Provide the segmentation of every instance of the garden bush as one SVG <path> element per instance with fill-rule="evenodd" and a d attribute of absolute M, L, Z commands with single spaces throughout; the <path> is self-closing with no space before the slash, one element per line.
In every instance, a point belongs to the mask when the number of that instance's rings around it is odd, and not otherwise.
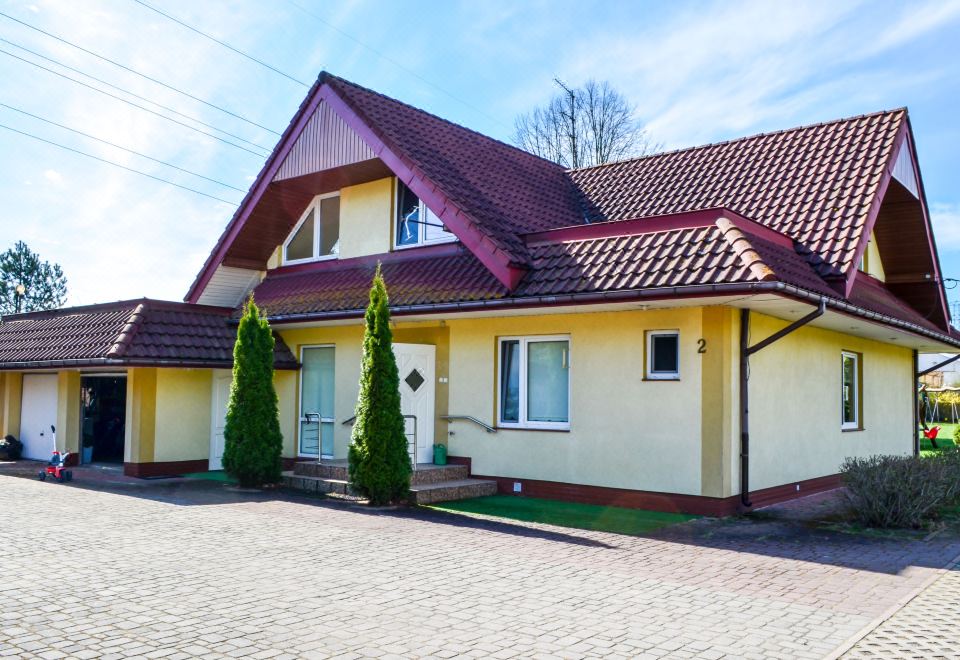
<path fill-rule="evenodd" d="M 943 507 L 956 503 L 960 497 L 960 451 L 950 450 L 931 457 L 895 456 L 878 455 L 865 458 L 847 458 L 841 467 L 841 474 L 854 515 L 860 523 L 873 527 L 919 527 L 926 521 L 937 516 Z"/>

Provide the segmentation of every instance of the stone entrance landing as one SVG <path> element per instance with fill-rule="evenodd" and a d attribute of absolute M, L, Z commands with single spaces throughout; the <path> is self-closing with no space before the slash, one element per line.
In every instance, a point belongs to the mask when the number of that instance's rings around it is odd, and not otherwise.
<path fill-rule="evenodd" d="M 470 478 L 468 467 L 461 465 L 448 465 L 418 464 L 411 476 L 411 501 L 416 504 L 427 504 L 496 494 L 497 489 L 496 482 Z M 296 463 L 293 470 L 283 473 L 283 484 L 291 488 L 307 492 L 327 494 L 337 496 L 350 496 L 347 460 L 325 460 L 319 461 L 304 461 Z"/>

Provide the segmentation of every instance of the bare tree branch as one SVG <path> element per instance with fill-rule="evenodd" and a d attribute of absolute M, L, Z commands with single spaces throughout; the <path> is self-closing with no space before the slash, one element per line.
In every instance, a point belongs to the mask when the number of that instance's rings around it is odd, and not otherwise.
<path fill-rule="evenodd" d="M 647 154 L 656 149 L 643 125 L 636 119 L 634 109 L 621 94 L 605 81 L 588 80 L 581 88 L 570 88 L 559 79 L 553 81 L 563 90 L 545 104 L 517 117 L 515 121 L 514 141 L 521 148 L 569 168 L 580 168 Z"/>

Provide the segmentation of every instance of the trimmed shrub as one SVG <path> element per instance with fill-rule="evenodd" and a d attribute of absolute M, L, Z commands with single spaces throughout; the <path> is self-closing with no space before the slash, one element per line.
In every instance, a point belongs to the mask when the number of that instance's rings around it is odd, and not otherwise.
<path fill-rule="evenodd" d="M 950 450 L 933 457 L 895 456 L 876 456 L 846 459 L 841 467 L 842 479 L 856 519 L 864 525 L 875 527 L 920 527 L 923 522 L 936 517 L 940 509 L 957 501 L 960 496 L 960 451 Z"/>
<path fill-rule="evenodd" d="M 234 350 L 233 377 L 227 411 L 224 433 L 225 442 L 223 464 L 226 472 L 238 480 L 240 486 L 258 488 L 265 484 L 279 482 L 281 475 L 282 436 L 279 423 L 278 400 L 273 381 L 275 341 L 267 319 L 261 316 L 252 298 L 246 303 L 239 325 Z"/>
<path fill-rule="evenodd" d="M 366 311 L 359 396 L 349 452 L 349 477 L 352 489 L 369 500 L 372 505 L 383 505 L 406 498 L 409 493 L 411 466 L 400 399 L 398 369 L 393 351 L 387 290 L 378 265 L 369 294 L 369 304 Z"/>

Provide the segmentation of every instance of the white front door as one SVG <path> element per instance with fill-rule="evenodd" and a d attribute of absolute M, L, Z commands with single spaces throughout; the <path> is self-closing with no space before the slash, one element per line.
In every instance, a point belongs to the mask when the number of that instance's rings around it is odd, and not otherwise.
<path fill-rule="evenodd" d="M 416 417 L 416 423 L 411 419 L 406 419 L 406 430 L 408 434 L 408 441 L 412 441 L 414 430 L 416 430 L 416 463 L 432 463 L 433 457 L 435 407 L 435 346 L 422 344 L 398 344 L 393 345 L 400 377 L 401 410 L 404 415 Z"/>
<path fill-rule="evenodd" d="M 222 460 L 224 448 L 224 431 L 226 415 L 232 381 L 232 371 L 215 370 L 213 374 L 211 439 L 209 461 L 209 470 L 223 470 Z"/>
<path fill-rule="evenodd" d="M 24 444 L 22 457 L 48 461 L 54 448 L 54 439 L 51 427 L 55 425 L 57 418 L 58 379 L 57 374 L 24 374 L 22 382 L 22 394 L 20 440 Z"/>

